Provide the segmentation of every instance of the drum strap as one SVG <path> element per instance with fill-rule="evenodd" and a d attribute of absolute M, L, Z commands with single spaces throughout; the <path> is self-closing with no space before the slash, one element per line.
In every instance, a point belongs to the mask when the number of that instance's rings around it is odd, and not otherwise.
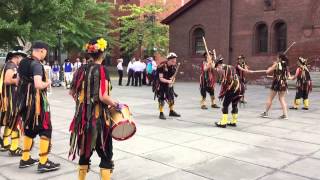
<path fill-rule="evenodd" d="M 105 82 L 105 78 L 106 80 L 105 75 L 104 67 L 102 66 L 100 66 L 100 82 L 101 92 L 103 96 L 106 90 L 105 84 L 106 86 Z"/>

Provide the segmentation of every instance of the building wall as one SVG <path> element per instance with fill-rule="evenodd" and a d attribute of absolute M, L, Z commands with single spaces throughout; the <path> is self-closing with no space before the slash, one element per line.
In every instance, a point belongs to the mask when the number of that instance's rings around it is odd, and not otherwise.
<path fill-rule="evenodd" d="M 272 10 L 267 10 L 264 1 L 250 0 L 202 0 L 189 9 L 172 21 L 170 23 L 170 50 L 177 52 L 183 65 L 185 73 L 192 76 L 185 76 L 186 79 L 198 79 L 198 75 L 196 65 L 200 65 L 201 61 L 200 57 L 194 56 L 190 53 L 192 48 L 190 47 L 191 43 L 190 32 L 194 26 L 201 25 L 205 31 L 205 34 L 209 49 L 215 48 L 218 54 L 222 54 L 226 63 L 235 64 L 235 60 L 238 55 L 242 54 L 246 56 L 250 68 L 255 69 L 264 69 L 271 65 L 277 54 L 274 50 L 274 23 L 280 20 L 285 22 L 287 26 L 287 47 L 293 42 L 298 42 L 288 53 L 291 62 L 291 66 L 294 66 L 299 55 L 303 55 L 306 57 L 320 57 L 320 0 L 274 0 Z M 255 27 L 258 22 L 265 22 L 268 27 L 268 53 L 256 54 L 254 41 Z M 229 39 L 229 27 L 231 27 L 231 39 Z M 229 24 L 231 16 L 231 25 Z M 230 17 L 230 9 L 232 14 Z"/>
<path fill-rule="evenodd" d="M 188 79 L 197 79 L 197 69 L 194 68 L 198 65 L 201 64 L 203 57 L 198 55 L 194 55 L 192 48 L 192 44 L 191 39 L 193 30 L 197 27 L 202 27 L 204 30 L 207 43 L 209 49 L 216 49 L 217 53 L 222 55 L 226 58 L 228 58 L 229 26 L 230 18 L 228 18 L 229 8 L 230 5 L 228 1 L 222 0 L 204 0 L 199 3 L 187 11 L 182 15 L 170 23 L 170 51 L 176 52 L 182 62 L 182 66 L 184 73 L 190 75 L 190 77 L 185 77 Z"/>

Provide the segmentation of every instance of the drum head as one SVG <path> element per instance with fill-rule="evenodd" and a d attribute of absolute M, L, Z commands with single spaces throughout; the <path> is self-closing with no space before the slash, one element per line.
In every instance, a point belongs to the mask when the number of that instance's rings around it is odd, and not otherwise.
<path fill-rule="evenodd" d="M 126 120 L 128 121 L 122 121 L 116 125 L 113 126 L 112 131 L 112 137 L 116 140 L 121 141 L 126 140 L 133 136 L 135 134 L 136 130 L 136 126 L 134 122 L 132 121 Z"/>

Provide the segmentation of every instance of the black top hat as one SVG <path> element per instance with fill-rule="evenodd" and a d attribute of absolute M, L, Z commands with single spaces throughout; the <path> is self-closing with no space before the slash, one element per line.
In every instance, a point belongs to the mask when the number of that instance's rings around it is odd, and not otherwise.
<path fill-rule="evenodd" d="M 26 57 L 27 55 L 27 53 L 23 51 L 23 47 L 21 46 L 15 46 L 12 51 L 9 52 L 6 57 L 6 61 L 5 59 L 6 62 L 12 58 L 13 56 L 18 55 L 23 56 L 21 57 Z"/>

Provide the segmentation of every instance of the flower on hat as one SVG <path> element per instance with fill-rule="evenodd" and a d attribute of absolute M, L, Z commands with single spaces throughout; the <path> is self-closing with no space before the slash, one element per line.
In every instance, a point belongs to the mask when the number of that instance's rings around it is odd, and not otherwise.
<path fill-rule="evenodd" d="M 102 38 L 101 38 L 97 40 L 97 44 L 99 48 L 99 50 L 104 51 L 107 47 L 107 41 Z"/>
<path fill-rule="evenodd" d="M 104 52 L 106 50 L 107 46 L 107 41 L 105 39 L 101 38 L 99 38 L 94 44 L 88 43 L 84 46 L 87 53 L 96 53 L 100 51 L 100 52 Z"/>

